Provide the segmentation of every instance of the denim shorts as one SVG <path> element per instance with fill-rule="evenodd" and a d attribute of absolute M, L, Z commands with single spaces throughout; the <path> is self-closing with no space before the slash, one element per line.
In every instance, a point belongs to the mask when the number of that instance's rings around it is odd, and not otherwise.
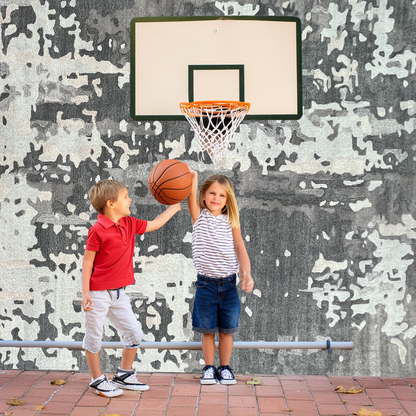
<path fill-rule="evenodd" d="M 212 278 L 198 274 L 196 285 L 196 291 L 193 309 L 192 320 L 193 331 L 209 334 L 218 332 L 223 333 L 234 333 L 238 331 L 238 325 L 240 310 L 240 302 L 238 292 L 236 286 L 236 274 L 223 278 Z"/>

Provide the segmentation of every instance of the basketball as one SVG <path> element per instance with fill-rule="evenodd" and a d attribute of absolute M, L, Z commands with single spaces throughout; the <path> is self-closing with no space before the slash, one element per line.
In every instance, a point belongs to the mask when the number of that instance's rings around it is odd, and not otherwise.
<path fill-rule="evenodd" d="M 172 205 L 180 202 L 188 196 L 191 190 L 192 184 L 192 176 L 188 165 L 177 160 L 167 159 L 166 160 L 159 162 L 152 170 L 149 176 L 149 188 L 154 198 L 160 203 L 166 205 Z"/>

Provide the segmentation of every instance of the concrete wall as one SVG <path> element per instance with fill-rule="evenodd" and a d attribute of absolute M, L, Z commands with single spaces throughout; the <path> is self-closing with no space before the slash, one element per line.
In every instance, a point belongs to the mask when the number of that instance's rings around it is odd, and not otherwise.
<path fill-rule="evenodd" d="M 164 209 L 152 198 L 147 187 L 148 174 L 157 161 L 176 157 L 199 171 L 194 136 L 187 122 L 134 122 L 130 117 L 130 56 L 129 23 L 133 17 L 212 15 L 296 15 L 302 20 L 304 117 L 297 121 L 248 121 L 240 127 L 219 171 L 232 177 L 240 209 L 242 232 L 252 264 L 255 292 L 242 295 L 241 329 L 235 340 L 296 341 L 354 341 L 354 351 L 269 351 L 247 350 L 234 352 L 232 366 L 237 372 L 291 374 L 340 374 L 405 376 L 415 374 L 416 320 L 416 189 L 415 184 L 416 56 L 416 2 L 412 0 L 309 0 L 183 1 L 125 0 L 0 0 L 0 223 L 1 235 L 0 268 L 0 339 L 82 341 L 84 331 L 81 321 L 81 267 L 86 235 L 96 216 L 87 199 L 87 190 L 99 179 L 112 178 L 126 182 L 133 200 L 132 213 L 138 217 L 151 220 Z M 148 341 L 199 341 L 201 336 L 192 332 L 190 323 L 195 274 L 191 256 L 191 223 L 188 211 L 182 211 L 161 230 L 138 238 L 134 258 L 136 284 L 127 289 Z M 0 348 L 0 368 L 87 370 L 86 361 L 81 351 Z M 141 371 L 197 371 L 202 367 L 201 352 L 139 351 L 137 368 Z M 119 351 L 106 350 L 102 356 L 104 368 L 111 372 L 118 363 Z M 106 341 L 120 340 L 113 327 L 106 326 Z M 210 164 L 200 174 L 201 182 L 215 171 Z"/>

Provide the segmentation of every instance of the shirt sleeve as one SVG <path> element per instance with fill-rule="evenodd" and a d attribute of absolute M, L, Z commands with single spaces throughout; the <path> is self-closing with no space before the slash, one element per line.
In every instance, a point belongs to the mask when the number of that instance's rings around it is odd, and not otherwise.
<path fill-rule="evenodd" d="M 148 221 L 139 219 L 132 217 L 133 218 L 134 218 L 135 224 L 135 234 L 138 234 L 143 235 L 146 230 Z"/>
<path fill-rule="evenodd" d="M 88 232 L 88 234 L 86 244 L 86 250 L 91 251 L 99 251 L 101 244 L 99 237 L 96 232 L 95 233 L 94 227 L 91 227 Z"/>

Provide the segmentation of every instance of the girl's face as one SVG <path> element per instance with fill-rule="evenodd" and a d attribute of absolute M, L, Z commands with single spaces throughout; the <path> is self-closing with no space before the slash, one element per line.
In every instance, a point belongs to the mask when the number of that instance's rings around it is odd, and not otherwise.
<path fill-rule="evenodd" d="M 227 195 L 225 189 L 217 182 L 213 182 L 207 190 L 204 195 L 204 199 L 206 206 L 215 217 L 221 214 L 223 209 L 226 205 L 227 199 Z"/>

